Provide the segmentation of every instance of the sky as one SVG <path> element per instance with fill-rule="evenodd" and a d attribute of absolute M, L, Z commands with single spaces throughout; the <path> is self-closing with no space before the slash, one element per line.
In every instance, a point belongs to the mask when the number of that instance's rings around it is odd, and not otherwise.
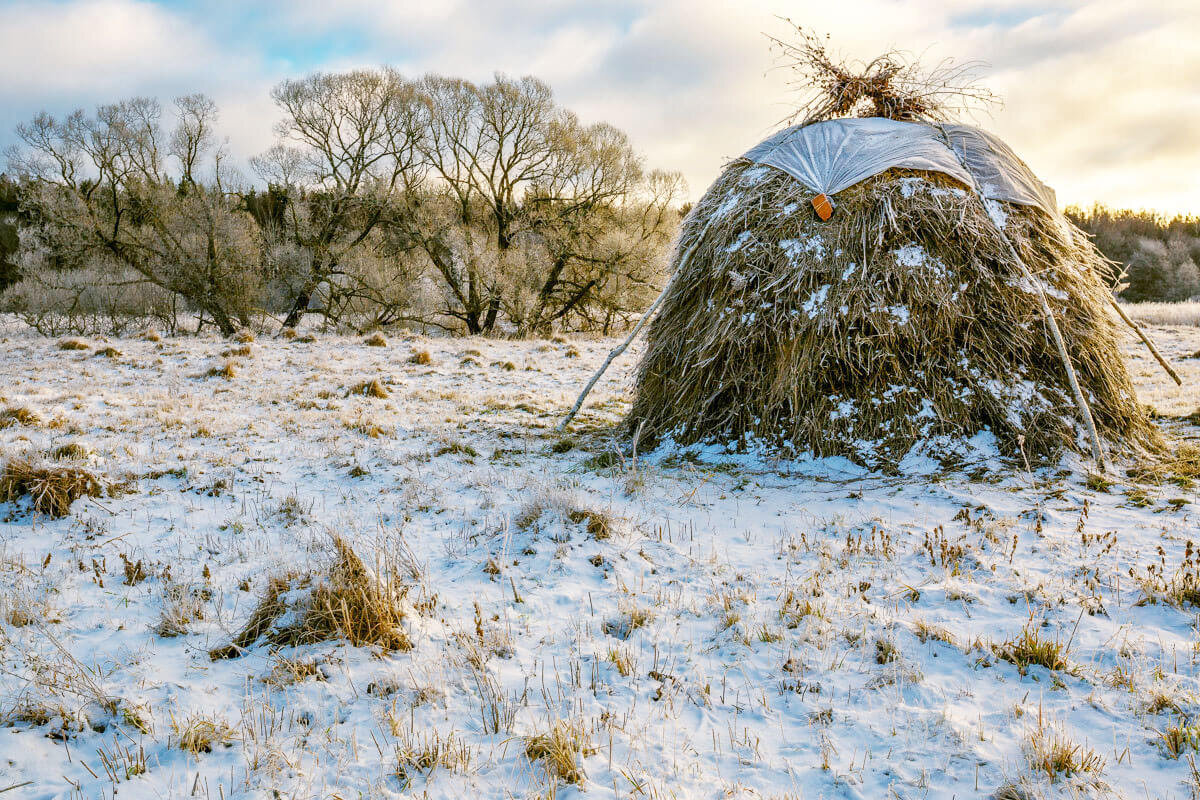
<path fill-rule="evenodd" d="M 771 133 L 792 107 L 787 70 L 778 67 L 763 35 L 788 36 L 784 15 L 830 38 L 835 50 L 849 57 L 868 57 L 892 47 L 922 53 L 924 58 L 984 61 L 983 84 L 1004 99 L 1004 104 L 970 120 L 997 133 L 1057 192 L 1061 205 L 1094 203 L 1200 215 L 1200 0 L 790 0 L 392 0 L 199 0 L 0 0 L 0 149 L 14 143 L 14 125 L 44 110 L 56 115 L 133 96 L 156 96 L 167 106 L 175 95 L 201 91 L 217 100 L 229 151 L 240 163 L 271 145 L 276 114 L 268 93 L 279 80 L 309 73 L 388 64 L 414 77 L 432 71 L 486 82 L 494 72 L 537 75 L 554 89 L 557 99 L 588 122 L 605 120 L 625 129 L 649 166 L 681 171 L 696 198 L 728 161 Z"/>

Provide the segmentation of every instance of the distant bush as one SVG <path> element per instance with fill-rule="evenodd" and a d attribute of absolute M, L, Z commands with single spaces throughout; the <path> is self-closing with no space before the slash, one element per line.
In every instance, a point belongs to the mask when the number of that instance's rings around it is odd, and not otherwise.
<path fill-rule="evenodd" d="M 19 238 L 17 224 L 17 214 L 19 207 L 19 201 L 16 184 L 4 175 L 0 174 L 0 293 L 19 279 L 19 272 L 14 259 L 19 246 Z"/>

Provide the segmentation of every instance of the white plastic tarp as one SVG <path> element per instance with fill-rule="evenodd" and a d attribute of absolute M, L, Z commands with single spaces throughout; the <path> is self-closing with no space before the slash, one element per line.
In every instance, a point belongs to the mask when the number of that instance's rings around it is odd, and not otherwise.
<path fill-rule="evenodd" d="M 956 153 L 972 175 L 984 197 L 1025 205 L 1041 207 L 1053 215 L 1057 209 L 1056 195 L 1053 190 L 1041 182 L 1021 159 L 1000 139 L 991 133 L 971 126 L 946 124 L 942 126 Z"/>
<path fill-rule="evenodd" d="M 893 167 L 942 172 L 979 191 L 988 198 L 1044 208 L 1050 214 L 1056 213 L 1055 194 L 1032 174 L 1028 167 L 997 137 L 966 125 L 935 126 L 876 118 L 851 118 L 785 128 L 748 151 L 744 158 L 783 170 L 815 192 L 831 195 Z"/>

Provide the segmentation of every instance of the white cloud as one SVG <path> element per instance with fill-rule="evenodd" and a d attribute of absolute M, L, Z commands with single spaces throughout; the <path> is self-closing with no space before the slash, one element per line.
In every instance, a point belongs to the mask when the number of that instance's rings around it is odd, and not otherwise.
<path fill-rule="evenodd" d="M 852 3 L 769 0 L 619 0 L 613 3 L 461 0 L 439 3 L 300 0 L 245 7 L 228 0 L 213 0 L 188 10 L 171 10 L 135 0 L 76 0 L 9 6 L 0 33 L 0 144 L 10 141 L 12 124 L 43 107 L 56 111 L 144 92 L 168 97 L 186 91 L 206 90 L 219 101 L 235 155 L 245 157 L 267 145 L 275 114 L 267 93 L 286 63 L 305 63 L 332 41 L 351 43 L 320 58 L 325 69 L 391 62 L 412 74 L 433 70 L 484 81 L 495 70 L 537 74 L 554 87 L 561 101 L 588 119 L 606 119 L 627 130 L 652 165 L 682 170 L 697 195 L 725 163 L 768 133 L 787 110 L 786 74 L 773 67 L 762 31 L 785 32 L 775 15 L 788 15 L 826 33 L 849 55 L 868 56 L 893 45 L 928 51 L 928 57 L 978 58 L 993 65 L 985 82 L 1006 98 L 1006 105 L 980 122 L 1000 134 L 1056 189 L 1061 201 L 1197 211 L 1200 152 L 1189 139 L 1200 126 L 1200 63 L 1191 57 L 1200 28 L 1200 6 L 1187 0 L 1149 2 L 1046 0 L 862 0 Z"/>

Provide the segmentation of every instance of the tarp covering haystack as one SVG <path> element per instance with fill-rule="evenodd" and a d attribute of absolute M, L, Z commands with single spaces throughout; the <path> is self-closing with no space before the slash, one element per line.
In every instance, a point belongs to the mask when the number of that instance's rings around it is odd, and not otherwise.
<path fill-rule="evenodd" d="M 1122 357 L 1110 288 L 1110 266 L 1086 237 L 1059 214 L 1053 194 L 997 136 L 940 117 L 937 93 L 885 58 L 851 73 L 831 60 L 814 68 L 824 81 L 800 123 L 787 127 L 728 164 L 683 222 L 671 265 L 673 273 L 648 330 L 645 355 L 637 369 L 629 429 L 645 441 L 754 443 L 784 454 L 840 455 L 871 466 L 894 466 L 914 452 L 952 463 L 984 448 L 1036 464 L 1054 460 L 1070 449 L 1099 456 L 1103 449 L 1156 449 L 1160 435 L 1137 399 Z M 810 40 L 807 66 L 825 50 Z"/>

